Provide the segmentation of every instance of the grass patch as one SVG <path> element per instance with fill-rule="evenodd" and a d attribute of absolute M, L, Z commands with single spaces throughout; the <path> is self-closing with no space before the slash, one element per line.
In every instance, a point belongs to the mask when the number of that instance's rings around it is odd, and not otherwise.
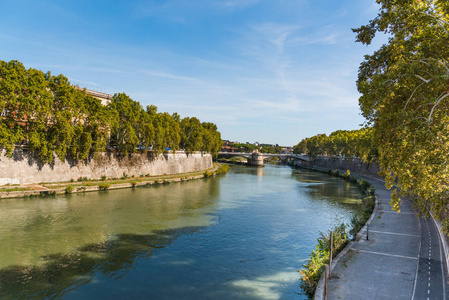
<path fill-rule="evenodd" d="M 31 190 L 30 188 L 26 187 L 15 187 L 9 188 L 10 187 L 6 188 L 2 188 L 1 187 L 0 192 L 9 192 L 22 191 L 26 191 Z"/>

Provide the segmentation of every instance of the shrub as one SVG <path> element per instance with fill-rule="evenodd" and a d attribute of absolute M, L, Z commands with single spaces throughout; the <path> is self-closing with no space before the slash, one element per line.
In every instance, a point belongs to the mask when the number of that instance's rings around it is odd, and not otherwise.
<path fill-rule="evenodd" d="M 133 180 L 132 182 L 131 180 L 132 187 L 136 187 L 138 182 L 137 180 Z"/>
<path fill-rule="evenodd" d="M 303 291 L 309 298 L 313 298 L 317 286 L 324 269 L 325 264 L 329 264 L 330 246 L 330 230 L 325 234 L 321 233 L 319 239 L 318 237 L 316 247 L 309 256 L 308 260 L 301 270 L 299 271 L 302 276 L 300 280 L 300 286 Z M 346 245 L 349 241 L 347 231 L 347 227 L 344 223 L 335 227 L 333 231 L 333 257 L 335 257 Z"/>
<path fill-rule="evenodd" d="M 368 189 L 368 188 L 372 186 L 368 181 L 361 179 L 363 180 L 359 180 L 358 183 L 358 184 L 365 193 Z"/>
<path fill-rule="evenodd" d="M 102 177 L 101 175 L 101 180 L 104 181 L 105 181 L 107 177 L 104 175 Z"/>
<path fill-rule="evenodd" d="M 340 177 L 340 172 L 338 170 L 334 170 L 332 171 L 331 172 L 331 173 L 333 176 Z"/>
<path fill-rule="evenodd" d="M 110 189 L 108 188 L 112 185 L 109 183 L 102 183 L 99 185 L 99 189 L 104 191 L 108 189 Z"/>
<path fill-rule="evenodd" d="M 123 171 L 123 176 L 120 178 L 124 180 L 128 178 L 128 175 L 124 172 Z"/>
<path fill-rule="evenodd" d="M 207 170 L 204 174 L 204 177 L 208 178 L 212 176 L 214 174 L 208 171 Z"/>
<path fill-rule="evenodd" d="M 65 193 L 68 194 L 72 193 L 74 190 L 74 186 L 70 185 L 68 185 L 65 189 Z"/>
<path fill-rule="evenodd" d="M 218 174 L 222 174 L 228 172 L 229 168 L 229 165 L 225 164 L 221 164 L 218 168 L 216 172 L 217 176 Z"/>
<path fill-rule="evenodd" d="M 348 177 L 350 178 L 346 180 L 348 180 L 352 183 L 358 184 L 358 180 L 356 176 L 352 176 L 352 175 Z"/>
<path fill-rule="evenodd" d="M 345 180 L 349 180 L 350 176 L 350 172 L 348 169 L 341 177 L 345 179 Z"/>

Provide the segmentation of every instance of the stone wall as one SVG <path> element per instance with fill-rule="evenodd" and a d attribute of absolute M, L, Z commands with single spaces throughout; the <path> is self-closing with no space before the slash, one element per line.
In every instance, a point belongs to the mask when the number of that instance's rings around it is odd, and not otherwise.
<path fill-rule="evenodd" d="M 310 162 L 305 163 L 302 164 L 306 166 L 322 168 L 335 170 L 335 169 L 344 171 L 349 170 L 353 173 L 381 178 L 378 174 L 380 170 L 379 165 L 376 163 L 367 164 L 369 163 L 364 163 L 359 159 L 352 158 L 330 157 L 319 157 Z"/>
<path fill-rule="evenodd" d="M 22 184 L 46 182 L 55 182 L 75 180 L 81 177 L 86 177 L 90 179 L 99 179 L 103 176 L 110 178 L 118 178 L 122 177 L 124 173 L 129 177 L 133 176 L 148 175 L 152 176 L 159 175 L 167 175 L 199 171 L 208 169 L 213 166 L 211 154 L 202 152 L 187 153 L 183 151 L 171 152 L 155 155 L 151 152 L 143 154 L 138 153 L 128 157 L 118 157 L 109 153 L 100 153 L 97 158 L 93 158 L 83 161 L 74 161 L 66 160 L 62 163 L 57 157 L 52 164 L 43 164 L 31 153 L 24 149 L 16 149 L 12 158 L 6 157 L 4 150 L 0 154 L 0 184 Z"/>

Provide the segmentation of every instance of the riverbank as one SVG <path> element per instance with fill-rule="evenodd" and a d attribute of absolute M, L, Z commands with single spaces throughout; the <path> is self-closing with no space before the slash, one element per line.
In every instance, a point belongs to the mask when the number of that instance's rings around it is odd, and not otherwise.
<path fill-rule="evenodd" d="M 443 249 L 437 227 L 434 221 L 418 218 L 412 207 L 411 202 L 407 200 L 403 202 L 399 213 L 392 211 L 389 204 L 390 198 L 390 192 L 385 189 L 384 182 L 379 179 L 357 175 L 358 177 L 370 182 L 376 189 L 377 205 L 366 226 L 359 233 L 359 239 L 349 244 L 340 254 L 330 267 L 331 275 L 328 285 L 328 299 L 446 299 L 447 295 L 445 261 L 443 257 Z M 314 299 L 324 299 L 324 278 L 321 278 L 320 283 L 316 291 Z"/>
<path fill-rule="evenodd" d="M 183 173 L 174 175 L 152 176 L 147 176 L 143 175 L 138 177 L 132 176 L 130 177 L 124 173 L 121 178 L 108 178 L 104 177 L 99 180 L 96 179 L 90 180 L 85 177 L 80 177 L 77 181 L 71 180 L 72 181 L 18 185 L 6 185 L 0 186 L 0 199 L 12 198 L 33 197 L 46 196 L 60 194 L 67 194 L 100 191 L 116 189 L 131 188 L 176 182 L 180 182 L 210 177 L 218 175 L 222 173 L 226 173 L 228 169 L 227 165 L 215 163 L 212 168 L 195 172 Z"/>
<path fill-rule="evenodd" d="M 301 168 L 316 172 L 323 173 L 332 176 L 340 178 L 345 181 L 356 185 L 362 193 L 361 204 L 363 210 L 352 218 L 350 226 L 344 223 L 337 226 L 333 229 L 334 235 L 334 241 L 331 248 L 331 232 L 321 233 L 316 248 L 309 257 L 309 259 L 300 271 L 302 276 L 300 286 L 304 293 L 309 297 L 313 297 L 316 293 L 320 294 L 323 290 L 325 275 L 324 267 L 334 260 L 338 261 L 340 257 L 340 252 L 345 253 L 350 245 L 361 238 L 360 232 L 363 228 L 367 227 L 373 216 L 373 212 L 377 206 L 374 187 L 367 181 L 351 175 L 349 170 L 342 172 L 338 170 L 330 170 L 321 168 L 305 167 Z M 335 263 L 333 262 L 330 266 L 330 270 Z"/>

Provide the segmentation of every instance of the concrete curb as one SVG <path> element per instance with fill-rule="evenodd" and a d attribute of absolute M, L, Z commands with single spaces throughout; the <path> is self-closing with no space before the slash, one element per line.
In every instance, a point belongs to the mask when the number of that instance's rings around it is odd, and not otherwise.
<path fill-rule="evenodd" d="M 443 251 L 445 256 L 446 270 L 446 276 L 449 276 L 449 252 L 448 237 L 442 231 L 441 226 L 442 226 L 440 222 L 435 219 L 432 213 L 431 214 L 432 220 L 433 220 L 438 230 L 441 242 L 443 246 Z"/>

